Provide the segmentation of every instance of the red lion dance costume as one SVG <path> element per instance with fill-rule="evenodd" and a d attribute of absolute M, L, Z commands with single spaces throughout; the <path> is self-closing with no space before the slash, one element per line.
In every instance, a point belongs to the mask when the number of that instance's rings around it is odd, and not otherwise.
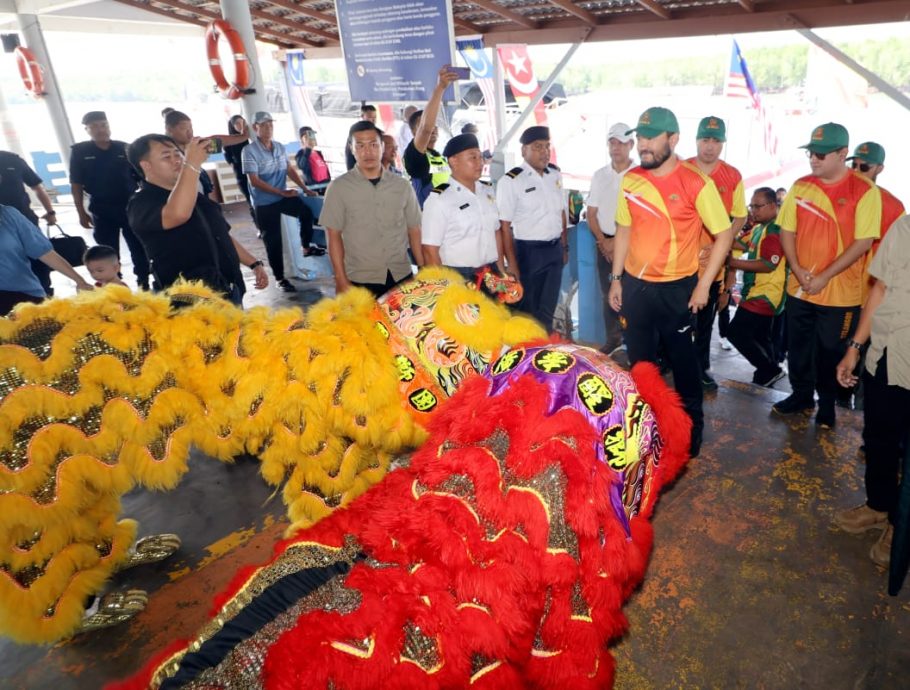
<path fill-rule="evenodd" d="M 681 469 L 687 456 L 688 418 L 651 365 L 636 366 L 632 376 L 612 369 L 600 353 L 571 346 L 545 345 L 511 350 L 491 366 L 490 380 L 477 377 L 466 382 L 429 423 L 430 438 L 410 461 L 350 505 L 279 545 L 272 563 L 242 571 L 214 604 L 212 620 L 195 639 L 178 642 L 122 688 L 327 688 L 353 690 L 372 688 L 607 688 L 613 684 L 614 662 L 606 646 L 627 628 L 620 606 L 643 577 L 653 538 L 649 519 L 660 488 Z M 612 411 L 623 421 L 614 425 L 606 420 Z"/>

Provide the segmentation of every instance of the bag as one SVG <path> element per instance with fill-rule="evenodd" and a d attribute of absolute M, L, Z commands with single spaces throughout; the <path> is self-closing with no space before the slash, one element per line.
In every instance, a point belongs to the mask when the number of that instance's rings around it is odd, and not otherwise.
<path fill-rule="evenodd" d="M 321 154 L 314 150 L 309 155 L 310 176 L 314 183 L 318 184 L 328 181 L 330 177 L 328 166 Z"/>
<path fill-rule="evenodd" d="M 59 225 L 54 225 L 61 236 L 53 237 L 50 236 L 50 230 L 51 226 L 48 226 L 48 237 L 52 244 L 54 251 L 64 258 L 71 266 L 79 266 L 83 265 L 83 257 L 87 247 L 85 240 L 80 236 L 72 236 L 65 233 Z"/>

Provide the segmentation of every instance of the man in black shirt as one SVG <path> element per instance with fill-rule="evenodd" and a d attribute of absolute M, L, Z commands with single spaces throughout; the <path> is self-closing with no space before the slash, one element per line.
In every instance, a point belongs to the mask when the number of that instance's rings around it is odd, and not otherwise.
<path fill-rule="evenodd" d="M 439 71 L 438 82 L 424 111 L 417 111 L 410 116 L 409 123 L 415 137 L 408 145 L 403 154 L 403 163 L 410 178 L 421 208 L 429 194 L 434 188 L 448 181 L 450 172 L 446 158 L 434 149 L 438 134 L 436 122 L 444 93 L 448 86 L 458 79 L 459 75 L 446 65 Z"/>
<path fill-rule="evenodd" d="M 43 218 L 51 225 L 56 224 L 57 220 L 51 201 L 40 176 L 20 157 L 12 152 L 0 151 L 0 205 L 10 206 L 16 209 L 35 225 L 40 227 L 38 217 L 31 208 L 31 201 L 25 187 L 32 189 L 46 212 Z M 53 294 L 50 277 L 50 268 L 40 261 L 31 260 L 32 270 L 49 296 Z"/>
<path fill-rule="evenodd" d="M 128 148 L 129 161 L 142 175 L 144 180 L 139 190 L 130 200 L 127 210 L 129 221 L 144 245 L 150 259 L 153 275 L 164 289 L 180 278 L 200 280 L 241 307 L 245 288 L 240 266 L 241 261 L 255 272 L 255 287 L 261 289 L 267 286 L 268 278 L 263 265 L 229 234 L 230 227 L 224 218 L 219 205 L 197 190 L 198 178 L 207 154 L 208 139 L 193 138 L 185 147 L 185 156 L 172 138 L 158 134 L 147 134 L 134 141 Z"/>
<path fill-rule="evenodd" d="M 82 228 L 92 229 L 95 243 L 111 246 L 119 251 L 121 231 L 129 249 L 137 282 L 140 288 L 147 289 L 149 273 L 148 260 L 142 245 L 131 229 L 126 214 L 127 203 L 137 186 L 137 178 L 127 159 L 125 142 L 111 139 L 110 129 L 105 113 L 101 111 L 90 111 L 81 120 L 91 140 L 73 145 L 71 150 L 70 179 L 75 205 Z M 91 196 L 88 213 L 84 206 L 84 193 Z"/>

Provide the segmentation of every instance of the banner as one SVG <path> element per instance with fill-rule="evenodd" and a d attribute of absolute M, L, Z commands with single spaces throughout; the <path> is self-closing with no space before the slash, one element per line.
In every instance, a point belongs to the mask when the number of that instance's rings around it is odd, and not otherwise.
<path fill-rule="evenodd" d="M 426 102 L 438 80 L 438 72 L 443 65 L 452 63 L 452 47 L 454 43 L 451 3 L 446 0 L 336 0 L 336 10 L 351 99 L 355 101 L 380 102 Z M 446 100 L 452 100 L 450 90 L 446 95 Z"/>

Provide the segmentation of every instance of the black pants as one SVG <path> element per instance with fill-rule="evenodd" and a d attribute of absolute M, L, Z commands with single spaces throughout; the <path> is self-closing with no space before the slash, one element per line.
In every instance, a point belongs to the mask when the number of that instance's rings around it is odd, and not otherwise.
<path fill-rule="evenodd" d="M 560 237 L 550 241 L 537 241 L 515 240 L 515 252 L 524 291 L 523 298 L 516 304 L 516 308 L 536 318 L 549 332 L 553 331 L 553 323 L 561 285 L 563 264 L 563 251 Z"/>
<path fill-rule="evenodd" d="M 609 277 L 612 272 L 612 263 L 605 258 L 597 248 L 597 268 L 603 302 L 603 315 L 606 332 L 605 344 L 602 350 L 608 354 L 622 345 L 622 331 L 619 319 L 619 314 L 609 305 L 609 291 L 611 283 Z"/>
<path fill-rule="evenodd" d="M 910 438 L 910 429 L 907 412 L 910 408 L 910 390 L 897 386 L 887 384 L 887 349 L 878 361 L 875 376 L 863 369 L 864 401 L 864 427 L 863 436 L 866 457 L 865 482 L 868 506 L 874 510 L 888 512 L 893 524 L 898 495 L 900 462 Z"/>
<path fill-rule="evenodd" d="M 395 280 L 390 271 L 387 271 L 387 276 L 384 284 L 378 283 L 364 283 L 352 281 L 350 282 L 356 286 L 365 288 L 372 292 L 377 298 L 384 294 L 396 285 L 412 277 L 409 273 L 399 280 Z"/>
<path fill-rule="evenodd" d="M 710 347 L 714 322 L 717 311 L 717 304 L 722 282 L 717 280 L 711 284 L 707 304 L 696 314 L 695 342 L 701 368 L 703 372 L 710 370 Z"/>
<path fill-rule="evenodd" d="M 133 265 L 133 271 L 139 286 L 143 289 L 149 289 L 149 262 L 144 248 L 141 242 L 131 229 L 124 209 L 120 212 L 106 212 L 102 215 L 98 215 L 93 209 L 91 213 L 93 225 L 93 237 L 96 243 L 113 247 L 120 256 L 120 236 L 121 232 L 128 247 Z"/>
<path fill-rule="evenodd" d="M 823 408 L 833 405 L 839 386 L 836 380 L 836 367 L 845 352 L 846 340 L 854 335 L 861 307 L 836 307 L 820 306 L 788 295 L 787 307 L 788 349 L 789 378 L 794 395 L 805 401 L 814 400 L 814 391 L 818 392 L 819 406 Z"/>
<path fill-rule="evenodd" d="M 0 290 L 0 317 L 7 316 L 16 305 L 23 302 L 39 303 L 43 301 L 42 298 L 24 293 L 13 291 L 8 291 Z"/>
<path fill-rule="evenodd" d="M 774 349 L 774 356 L 778 364 L 786 361 L 788 349 L 787 342 L 787 319 L 786 312 L 782 312 L 774 317 L 772 325 L 772 341 Z"/>
<path fill-rule="evenodd" d="M 760 382 L 766 381 L 778 371 L 778 367 L 771 339 L 771 330 L 774 316 L 759 314 L 749 310 L 740 305 L 735 314 L 728 330 L 728 339 L 746 360 L 756 369 L 754 380 Z"/>
<path fill-rule="evenodd" d="M 726 306 L 721 308 L 718 303 L 717 312 L 718 331 L 721 338 L 729 338 L 729 331 L 731 323 L 730 310 L 730 300 L 728 299 Z"/>
<path fill-rule="evenodd" d="M 284 280 L 284 270 L 281 228 L 281 214 L 296 217 L 299 224 L 301 244 L 304 250 L 310 246 L 313 235 L 313 216 L 309 209 L 298 196 L 283 198 L 279 201 L 271 204 L 258 206 L 254 211 L 266 250 L 268 261 L 276 281 Z"/>
<path fill-rule="evenodd" d="M 688 302 L 697 283 L 697 275 L 665 283 L 643 281 L 624 273 L 622 280 L 622 313 L 626 321 L 624 337 L 631 365 L 641 361 L 657 362 L 658 349 L 660 345 L 672 369 L 675 387 L 693 423 L 693 434 L 700 433 L 703 428 L 701 369 L 693 338 L 694 334 L 695 317 L 688 308 Z"/>

